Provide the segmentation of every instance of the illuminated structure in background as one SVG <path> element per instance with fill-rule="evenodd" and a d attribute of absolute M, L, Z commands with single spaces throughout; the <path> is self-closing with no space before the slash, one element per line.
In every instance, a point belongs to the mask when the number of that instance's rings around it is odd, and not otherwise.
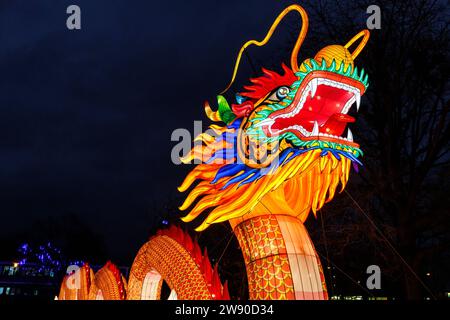
<path fill-rule="evenodd" d="M 240 50 L 231 81 L 224 92 L 228 90 L 234 81 L 242 54 L 249 45 L 265 46 L 282 19 L 291 11 L 299 13 L 302 19 L 302 26 L 291 55 L 290 68 L 282 64 L 283 74 L 263 69 L 263 76 L 251 80 L 252 84 L 236 95 L 236 103 L 230 106 L 224 96 L 218 96 L 218 110 L 213 112 L 209 104 L 205 104 L 205 112 L 212 121 L 224 122 L 226 126 L 210 125 L 210 132 L 205 132 L 195 139 L 198 143 L 182 161 L 189 163 L 193 160 L 203 161 L 188 174 L 179 191 L 186 191 L 195 181 L 200 180 L 192 189 L 180 209 L 193 208 L 183 219 L 186 223 L 193 220 L 206 210 L 209 210 L 206 218 L 196 230 L 203 231 L 211 224 L 229 221 L 241 246 L 246 265 L 250 299 L 328 299 L 324 277 L 319 258 L 303 224 L 310 212 L 316 213 L 324 204 L 332 199 L 339 184 L 342 192 L 347 182 L 351 165 L 357 170 L 361 164 L 358 158 L 362 153 L 349 128 L 345 134 L 347 124 L 356 120 L 347 114 L 353 103 L 359 110 L 360 100 L 368 85 L 368 76 L 354 65 L 354 60 L 368 41 L 369 31 L 363 30 L 344 45 L 331 45 L 322 49 L 312 58 L 307 58 L 298 66 L 298 53 L 308 30 L 308 17 L 303 8 L 292 4 L 279 15 L 262 41 L 249 40 Z M 359 38 L 363 38 L 354 50 L 350 52 L 350 48 Z"/>
<path fill-rule="evenodd" d="M 160 231 L 141 247 L 135 259 L 130 272 L 128 283 L 115 265 L 109 262 L 95 274 L 88 264 L 85 264 L 75 272 L 67 276 L 63 279 L 58 300 L 159 300 L 161 296 L 161 289 L 164 280 L 171 289 L 169 300 L 230 300 L 226 283 L 222 286 L 219 276 L 217 265 L 212 269 L 206 250 L 202 253 L 198 243 L 191 238 L 188 233 L 172 225 L 167 229 Z"/>
<path fill-rule="evenodd" d="M 249 40 L 240 50 L 231 81 L 224 92 L 228 90 L 234 81 L 242 54 L 249 45 L 263 46 L 267 43 L 281 20 L 291 11 L 299 13 L 302 19 L 302 26 L 290 57 L 290 67 L 282 65 L 283 73 L 263 69 L 263 76 L 249 80 L 253 83 L 236 96 L 236 103 L 230 105 L 223 96 L 218 96 L 218 111 L 213 111 L 207 102 L 205 112 L 212 121 L 226 123 L 210 125 L 210 130 L 196 137 L 197 144 L 182 161 L 189 163 L 193 160 L 202 161 L 188 175 L 178 190 L 183 191 L 191 189 L 180 210 L 191 209 L 182 221 L 190 222 L 206 211 L 208 215 L 196 230 L 203 231 L 211 224 L 229 221 L 240 244 L 246 265 L 250 299 L 328 299 L 327 290 L 319 257 L 303 224 L 312 210 L 313 214 L 333 198 L 338 187 L 343 191 L 348 180 L 351 166 L 356 170 L 361 163 L 358 158 L 363 154 L 346 124 L 356 121 L 347 113 L 354 103 L 359 110 L 360 100 L 368 86 L 368 76 L 354 65 L 354 61 L 368 41 L 369 31 L 363 30 L 344 45 L 331 45 L 323 48 L 312 58 L 307 58 L 298 66 L 298 53 L 308 30 L 308 17 L 303 8 L 292 4 L 279 15 L 262 41 Z M 178 228 L 171 226 L 150 239 L 140 250 L 133 264 L 127 284 L 114 265 L 109 263 L 96 274 L 86 265 L 76 274 L 67 276 L 61 287 L 60 299 L 160 299 L 162 280 L 166 281 L 171 290 L 170 299 L 229 299 L 227 285 L 221 284 L 216 267 L 212 269 L 206 252 L 202 255 L 198 244 Z M 76 290 L 69 285 L 75 276 L 82 277 Z M 354 50 L 350 52 L 350 48 L 358 39 L 362 39 Z"/>

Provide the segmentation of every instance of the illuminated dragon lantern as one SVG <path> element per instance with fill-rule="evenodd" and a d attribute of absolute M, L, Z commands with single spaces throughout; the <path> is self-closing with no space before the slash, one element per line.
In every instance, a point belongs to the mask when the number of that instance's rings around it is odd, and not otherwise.
<path fill-rule="evenodd" d="M 246 266 L 250 299 L 328 299 L 323 272 L 318 255 L 303 224 L 311 211 L 316 215 L 317 210 L 332 199 L 339 186 L 342 191 L 348 180 L 351 165 L 357 170 L 362 153 L 347 125 L 355 120 L 347 114 L 353 104 L 359 108 L 361 98 L 368 86 L 368 77 L 354 65 L 354 61 L 368 41 L 369 32 L 365 29 L 344 45 L 331 45 L 322 49 L 312 58 L 305 59 L 299 66 L 297 58 L 308 28 L 308 18 L 303 8 L 292 4 L 279 15 L 262 41 L 249 40 L 240 50 L 228 90 L 234 81 L 242 54 L 249 45 L 265 46 L 282 19 L 291 11 L 297 11 L 302 18 L 302 26 L 291 55 L 290 68 L 282 64 L 282 73 L 263 69 L 263 76 L 251 80 L 251 84 L 236 96 L 236 103 L 230 106 L 223 96 L 218 96 L 218 110 L 214 112 L 206 102 L 205 109 L 207 115 L 213 122 L 224 122 L 223 126 L 215 124 L 195 139 L 197 144 L 182 161 L 188 163 L 194 160 L 200 163 L 188 175 L 178 190 L 183 191 L 191 190 L 180 209 L 191 211 L 182 219 L 188 223 L 204 213 L 206 217 L 196 230 L 203 231 L 211 224 L 229 221 L 241 246 Z M 161 299 L 161 288 L 164 280 L 172 290 L 168 299 L 229 299 L 228 286 L 220 281 L 217 265 L 212 268 L 206 251 L 202 253 L 198 244 L 187 233 L 172 225 L 169 229 L 160 231 L 141 247 L 133 263 L 127 283 L 117 267 L 109 262 L 96 273 L 87 265 L 64 278 L 59 295 L 60 300 L 96 299 L 135 300 Z M 350 48 L 359 38 L 363 38 L 354 50 L 350 52 Z"/>
<path fill-rule="evenodd" d="M 250 299 L 328 299 L 327 292 L 320 260 L 303 224 L 311 211 L 315 214 L 327 202 L 331 200 L 339 187 L 342 191 L 347 183 L 351 166 L 358 170 L 362 153 L 347 125 L 355 121 L 348 113 L 353 104 L 359 110 L 360 100 L 368 86 L 368 76 L 354 65 L 354 61 L 368 41 L 369 31 L 363 30 L 344 45 L 331 45 L 322 49 L 312 58 L 307 58 L 298 66 L 298 53 L 308 30 L 308 17 L 303 8 L 292 4 L 279 15 L 262 41 L 249 40 L 240 50 L 231 81 L 224 92 L 228 90 L 235 79 L 242 54 L 249 45 L 263 46 L 267 43 L 281 20 L 291 11 L 297 11 L 302 19 L 302 26 L 290 58 L 290 68 L 282 64 L 283 73 L 262 69 L 263 75 L 250 80 L 251 84 L 236 96 L 236 103 L 230 105 L 223 96 L 218 96 L 218 110 L 213 112 L 208 103 L 204 104 L 206 113 L 212 121 L 226 123 L 222 126 L 215 124 L 195 139 L 197 143 L 183 161 L 187 163 L 201 161 L 188 175 L 180 187 L 180 191 L 187 191 L 196 181 L 201 180 L 191 190 L 180 210 L 191 209 L 182 221 L 190 222 L 206 211 L 206 217 L 196 230 L 205 230 L 210 224 L 229 221 L 240 244 L 246 264 Z M 359 43 L 353 51 L 349 48 L 359 39 Z"/>
<path fill-rule="evenodd" d="M 167 284 L 170 289 L 168 300 L 230 300 L 227 283 L 221 284 L 217 264 L 212 268 L 206 249 L 202 252 L 197 241 L 192 239 L 189 234 L 178 227 L 171 225 L 168 229 L 160 230 L 141 247 L 135 258 L 129 274 L 128 283 L 117 267 L 113 263 L 109 262 L 95 273 L 87 263 L 65 276 L 61 284 L 60 291 L 57 299 L 62 300 L 161 300 L 163 283 Z"/>

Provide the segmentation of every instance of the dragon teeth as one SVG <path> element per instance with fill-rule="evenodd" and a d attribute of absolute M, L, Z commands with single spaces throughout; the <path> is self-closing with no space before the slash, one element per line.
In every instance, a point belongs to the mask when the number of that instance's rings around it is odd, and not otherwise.
<path fill-rule="evenodd" d="M 361 96 L 359 90 L 358 91 L 355 95 L 356 99 L 356 103 L 357 111 L 359 111 L 361 99 Z"/>
<path fill-rule="evenodd" d="M 318 136 L 319 134 L 319 127 L 317 121 L 315 121 L 314 124 L 313 131 L 311 132 L 311 136 Z"/>
<path fill-rule="evenodd" d="M 350 129 L 351 128 L 348 128 L 347 139 L 348 141 L 353 142 L 353 135 Z"/>
<path fill-rule="evenodd" d="M 310 94 L 312 99 L 314 97 L 317 90 L 318 85 L 319 83 L 317 82 L 319 82 L 318 78 L 317 78 L 310 80 Z"/>

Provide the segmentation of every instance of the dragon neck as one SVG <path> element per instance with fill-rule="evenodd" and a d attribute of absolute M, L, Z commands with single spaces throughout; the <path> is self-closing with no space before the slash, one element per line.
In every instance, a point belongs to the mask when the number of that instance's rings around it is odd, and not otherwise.
<path fill-rule="evenodd" d="M 300 219 L 287 212 L 283 215 L 278 211 L 282 209 L 282 204 L 277 206 L 275 201 L 271 201 L 272 207 L 265 206 L 261 211 L 255 210 L 242 218 L 230 220 L 231 225 L 238 240 L 245 260 L 249 289 L 249 299 L 254 300 L 321 300 L 328 299 L 324 276 L 320 260 L 306 229 Z"/>

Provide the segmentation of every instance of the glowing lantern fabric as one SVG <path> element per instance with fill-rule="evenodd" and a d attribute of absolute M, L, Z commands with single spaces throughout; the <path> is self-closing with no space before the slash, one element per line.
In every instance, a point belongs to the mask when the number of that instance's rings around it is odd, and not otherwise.
<path fill-rule="evenodd" d="M 95 274 L 94 282 L 91 283 L 91 287 L 89 289 L 89 300 L 125 300 L 126 298 L 127 284 L 125 279 L 122 275 L 120 271 L 115 265 L 110 262 L 106 262 L 108 263 Z"/>
<path fill-rule="evenodd" d="M 88 264 L 85 264 L 73 273 L 64 277 L 61 286 L 58 300 L 124 300 L 126 296 L 127 285 L 126 281 L 116 266 L 110 262 L 107 262 L 105 266 L 95 273 L 93 271 Z"/>
<path fill-rule="evenodd" d="M 151 238 L 140 250 L 135 259 L 130 273 L 128 295 L 129 300 L 160 299 L 162 281 L 165 280 L 172 290 L 169 299 L 196 300 L 229 299 L 226 283 L 223 287 L 218 276 L 217 268 L 212 269 L 207 253 L 202 254 L 200 247 L 189 235 L 178 228 L 172 226 L 168 229 L 159 231 L 157 236 Z"/>
<path fill-rule="evenodd" d="M 66 276 L 62 283 L 58 300 L 160 300 L 163 281 L 166 281 L 171 290 L 168 300 L 182 299 L 187 300 L 230 300 L 227 284 L 222 285 L 219 276 L 217 266 L 212 269 L 206 250 L 203 254 L 198 244 L 189 235 L 179 228 L 172 226 L 165 230 L 161 230 L 141 247 L 135 259 L 130 272 L 128 283 L 115 265 L 109 262 L 94 275 L 92 269 L 86 264 L 73 274 Z"/>
<path fill-rule="evenodd" d="M 95 276 L 93 271 L 88 264 L 85 264 L 73 273 L 64 277 L 61 285 L 58 300 L 88 300 L 90 295 L 90 289 L 91 285 L 94 281 Z"/>
<path fill-rule="evenodd" d="M 246 264 L 250 298 L 254 300 L 277 300 L 281 299 L 300 300 L 322 300 L 328 298 L 323 273 L 319 259 L 306 230 L 302 223 L 298 219 L 285 215 L 262 215 L 247 220 L 237 225 L 234 231 L 241 246 Z"/>
<path fill-rule="evenodd" d="M 342 191 L 346 186 L 351 168 L 358 170 L 362 153 L 349 127 L 356 120 L 347 113 L 354 104 L 359 109 L 362 96 L 368 88 L 368 77 L 363 69 L 358 70 L 353 62 L 369 40 L 369 31 L 363 30 L 344 45 L 331 45 L 323 48 L 312 58 L 307 58 L 298 64 L 298 55 L 308 29 L 308 16 L 300 5 L 290 5 L 278 16 L 262 41 L 250 40 L 240 49 L 230 84 L 222 93 L 226 92 L 233 84 L 243 52 L 250 45 L 263 46 L 268 42 L 281 20 L 290 12 L 298 12 L 303 22 L 290 57 L 290 67 L 281 64 L 282 73 L 264 69 L 261 76 L 250 80 L 250 84 L 235 96 L 235 103 L 229 103 L 223 95 L 217 97 L 218 107 L 214 112 L 208 102 L 204 104 L 207 117 L 216 123 L 195 139 L 197 143 L 188 155 L 181 160 L 187 163 L 197 159 L 201 162 L 187 176 L 178 190 L 190 192 L 179 210 L 190 210 L 182 219 L 186 222 L 193 221 L 205 212 L 206 217 L 195 230 L 202 231 L 214 223 L 229 222 L 240 244 L 245 262 L 251 299 L 309 299 L 320 300 L 328 298 L 321 262 L 303 224 L 310 212 L 314 214 L 335 196 L 336 190 Z M 94 275 L 90 267 L 82 267 L 81 288 L 74 289 L 67 285 L 74 275 L 67 276 L 61 287 L 60 299 L 160 299 L 162 281 L 166 281 L 171 290 L 169 299 L 229 299 L 227 284 L 221 285 L 217 266 L 211 267 L 206 251 L 202 254 L 198 244 L 180 229 L 173 226 L 153 237 L 141 248 L 134 261 L 127 284 L 116 267 L 109 263 Z M 355 49 L 351 48 L 359 41 Z"/>

